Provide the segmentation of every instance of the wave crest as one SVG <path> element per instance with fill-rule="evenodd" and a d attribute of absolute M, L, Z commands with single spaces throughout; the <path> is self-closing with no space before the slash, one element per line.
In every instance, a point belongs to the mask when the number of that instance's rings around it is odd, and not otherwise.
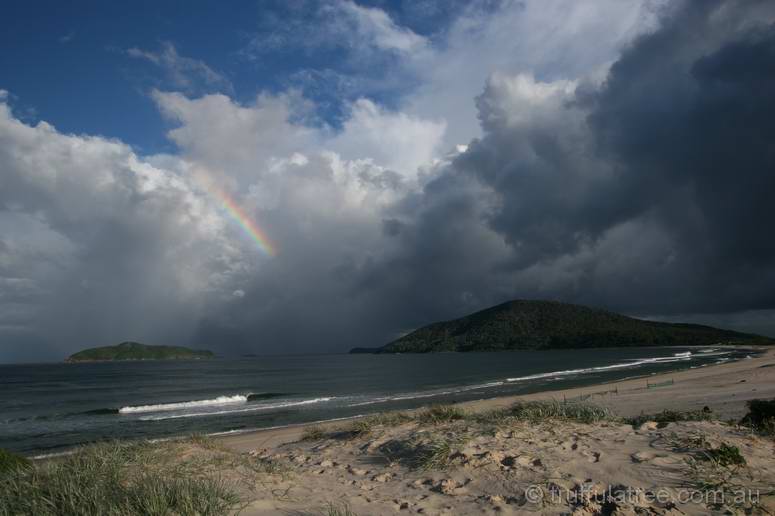
<path fill-rule="evenodd" d="M 221 396 L 212 399 L 188 401 L 171 403 L 131 406 L 121 407 L 118 412 L 122 414 L 168 411 L 207 406 L 220 405 L 243 404 L 248 401 L 248 396 L 244 395 L 235 395 L 231 396 Z"/>

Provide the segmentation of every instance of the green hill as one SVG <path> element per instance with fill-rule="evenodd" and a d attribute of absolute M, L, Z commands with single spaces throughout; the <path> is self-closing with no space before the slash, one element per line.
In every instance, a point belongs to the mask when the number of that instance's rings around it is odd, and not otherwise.
<path fill-rule="evenodd" d="M 712 345 L 723 343 L 772 344 L 773 340 L 765 337 L 693 324 L 667 323 L 642 320 L 606 311 L 572 304 L 548 301 L 517 300 L 498 305 L 455 320 L 434 323 L 416 330 L 380 348 L 355 348 L 350 353 L 416 353 L 450 351 L 494 351 L 536 349 L 645 346 Z"/>
<path fill-rule="evenodd" d="M 83 350 L 74 354 L 67 358 L 65 362 L 108 361 L 139 360 L 204 359 L 214 358 L 214 354 L 210 351 L 204 350 L 192 350 L 188 348 L 177 346 L 160 346 L 148 345 L 135 342 L 124 342 L 118 345 L 92 348 Z"/>

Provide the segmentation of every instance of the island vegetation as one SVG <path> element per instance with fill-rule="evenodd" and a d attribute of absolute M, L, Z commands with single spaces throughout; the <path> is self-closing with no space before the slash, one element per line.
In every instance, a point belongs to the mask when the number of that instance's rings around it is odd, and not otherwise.
<path fill-rule="evenodd" d="M 772 344 L 773 340 L 765 337 L 694 324 L 661 322 L 637 319 L 608 311 L 555 301 L 515 300 L 486 309 L 458 319 L 434 323 L 416 330 L 380 348 L 354 348 L 350 353 L 403 353 L 489 351 L 570 348 L 656 346 L 680 346 L 728 344 Z"/>
<path fill-rule="evenodd" d="M 178 360 L 207 359 L 214 358 L 214 354 L 207 350 L 194 350 L 180 346 L 167 346 L 142 344 L 137 342 L 124 342 L 117 345 L 91 348 L 83 350 L 72 355 L 65 360 L 69 362 L 116 361 L 143 360 Z"/>

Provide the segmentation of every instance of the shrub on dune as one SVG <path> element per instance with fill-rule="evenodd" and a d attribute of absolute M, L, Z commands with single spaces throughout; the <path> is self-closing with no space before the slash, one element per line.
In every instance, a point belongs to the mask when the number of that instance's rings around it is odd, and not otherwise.
<path fill-rule="evenodd" d="M 775 399 L 769 400 L 755 399 L 747 402 L 749 411 L 742 419 L 740 423 L 751 427 L 760 432 L 772 435 L 775 434 Z"/>

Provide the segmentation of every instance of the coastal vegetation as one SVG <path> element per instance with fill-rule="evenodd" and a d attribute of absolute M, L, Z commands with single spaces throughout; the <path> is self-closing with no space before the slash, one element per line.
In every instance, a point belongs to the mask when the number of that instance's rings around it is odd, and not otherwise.
<path fill-rule="evenodd" d="M 577 455 L 594 464 L 603 453 L 615 453 L 615 449 L 599 451 L 600 439 L 587 439 L 602 432 L 621 441 L 653 442 L 660 450 L 629 448 L 633 467 L 666 458 L 668 452 L 679 457 L 670 467 L 683 467 L 692 486 L 705 492 L 721 490 L 731 493 L 758 468 L 760 457 L 742 443 L 759 438 L 711 420 L 717 419 L 712 411 L 668 411 L 624 419 L 605 407 L 582 401 L 535 400 L 482 412 L 466 410 L 457 405 L 436 405 L 410 412 L 387 412 L 361 418 L 339 428 L 310 425 L 298 442 L 273 452 L 265 449 L 242 452 L 233 451 L 214 438 L 202 434 L 166 442 L 114 441 L 83 446 L 68 455 L 35 462 L 0 450 L 0 516 L 16 514 L 57 515 L 95 514 L 212 515 L 228 514 L 248 506 L 262 486 L 290 486 L 309 474 L 321 479 L 330 472 L 353 477 L 352 482 L 381 485 L 405 474 L 413 489 L 426 489 L 450 497 L 463 488 L 453 472 L 464 470 L 467 477 L 483 468 L 494 478 L 518 469 L 550 487 L 556 480 L 541 480 L 545 461 Z M 331 455 L 346 448 L 355 456 L 367 452 L 373 465 L 384 459 L 384 468 L 367 472 L 356 466 L 339 463 L 345 455 Z M 756 400 L 749 402 L 750 413 L 744 420 L 757 425 L 769 420 L 769 409 L 775 401 Z M 323 514 L 356 514 L 345 499 L 320 508 Z M 271 491 L 282 498 L 283 488 Z M 659 434 L 668 422 L 674 425 Z M 409 502 L 397 501 L 398 508 Z"/>
<path fill-rule="evenodd" d="M 180 346 L 164 346 L 150 345 L 133 342 L 124 342 L 114 346 L 108 346 L 85 349 L 72 355 L 65 360 L 69 362 L 116 361 L 141 360 L 172 360 L 209 359 L 214 357 L 213 352 L 206 350 L 194 350 Z"/>
<path fill-rule="evenodd" d="M 769 400 L 755 399 L 747 402 L 748 412 L 741 420 L 741 424 L 751 427 L 760 433 L 768 435 L 775 435 L 775 399 Z"/>
<path fill-rule="evenodd" d="M 176 462 L 171 445 L 145 442 L 112 442 L 87 446 L 70 455 L 40 463 L 32 467 L 7 470 L 0 475 L 0 515 L 31 514 L 42 516 L 96 514 L 116 515 L 149 514 L 209 515 L 222 514 L 238 504 L 239 500 L 234 490 L 215 477 L 194 474 L 190 466 Z"/>
<path fill-rule="evenodd" d="M 0 476 L 8 472 L 14 472 L 18 470 L 27 468 L 31 466 L 31 462 L 23 456 L 15 454 L 4 449 L 0 449 Z"/>
<path fill-rule="evenodd" d="M 710 421 L 718 418 L 711 409 L 707 409 L 688 411 L 679 411 L 667 409 L 655 414 L 642 414 L 628 419 L 627 422 L 636 427 L 648 421 L 652 421 L 656 422 L 659 428 L 664 427 L 673 422 L 688 421 Z"/>
<path fill-rule="evenodd" d="M 351 353 L 403 353 L 493 351 L 536 349 L 652 346 L 679 346 L 731 344 L 773 344 L 772 339 L 756 335 L 692 324 L 659 322 L 638 319 L 603 310 L 573 304 L 548 301 L 518 300 L 501 304 L 458 319 L 430 324 L 414 331 L 380 348 L 354 348 Z"/>
<path fill-rule="evenodd" d="M 202 516 L 226 514 L 242 506 L 242 494 L 272 475 L 281 477 L 286 473 L 282 465 L 261 457 L 238 453 L 225 448 L 208 436 L 195 436 L 162 442 L 140 441 L 112 441 L 83 446 L 66 455 L 33 462 L 0 450 L 0 516 L 23 514 L 50 516 L 95 514 L 122 516 L 141 514 L 155 515 Z"/>

